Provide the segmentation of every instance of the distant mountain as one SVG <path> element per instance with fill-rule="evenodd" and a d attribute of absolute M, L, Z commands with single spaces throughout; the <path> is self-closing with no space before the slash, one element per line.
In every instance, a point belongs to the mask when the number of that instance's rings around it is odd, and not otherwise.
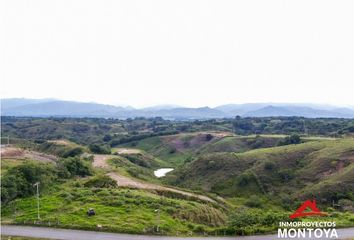
<path fill-rule="evenodd" d="M 187 108 L 179 107 L 181 108 L 164 109 L 153 111 L 142 111 L 135 113 L 146 117 L 153 117 L 157 116 L 162 117 L 168 119 L 199 119 L 216 118 L 220 118 L 225 117 L 225 113 L 222 112 L 218 110 L 207 107 L 197 108 Z"/>
<path fill-rule="evenodd" d="M 354 109 L 324 105 L 309 104 L 263 103 L 231 104 L 223 105 L 213 108 L 208 107 L 192 108 L 182 107 L 174 105 L 162 105 L 140 109 L 135 109 L 131 107 L 123 107 L 94 103 L 85 103 L 79 102 L 48 99 L 28 99 L 19 98 L 15 99 L 1 99 L 1 114 L 5 116 L 23 116 L 46 117 L 50 116 L 59 117 L 96 117 L 115 118 L 150 117 L 162 117 L 166 119 L 178 119 L 182 120 L 195 119 L 225 118 L 229 118 L 237 116 L 248 117 L 292 116 L 301 116 L 311 118 L 316 118 L 320 117 L 327 118 L 354 118 Z"/>
<path fill-rule="evenodd" d="M 41 103 L 51 101 L 56 101 L 53 99 L 34 99 L 16 98 L 12 98 L 10 99 L 2 99 L 1 102 L 1 107 L 2 109 L 6 109 L 18 107 L 26 105 L 31 104 Z"/>
<path fill-rule="evenodd" d="M 166 105 L 158 105 L 150 107 L 140 109 L 143 111 L 154 111 L 163 110 L 176 108 L 180 108 L 182 106 L 176 105 L 164 104 Z"/>
<path fill-rule="evenodd" d="M 241 116 L 251 111 L 254 111 L 262 108 L 267 106 L 269 104 L 263 103 L 247 103 L 245 104 L 231 104 L 223 105 L 215 107 L 215 109 L 223 112 L 228 115 L 232 115 L 234 116 L 238 115 Z"/>
<path fill-rule="evenodd" d="M 301 116 L 309 118 L 354 118 L 354 110 L 349 109 L 338 111 L 332 110 L 328 110 L 316 109 L 311 107 L 291 106 L 281 106 L 283 107 L 275 106 L 267 106 L 260 109 L 246 113 L 244 116 L 255 117 L 259 117 L 282 116 Z"/>
<path fill-rule="evenodd" d="M 244 114 L 244 116 L 255 117 L 262 117 L 279 116 L 294 116 L 298 115 L 294 112 L 284 107 L 266 106 L 257 110 L 248 112 Z"/>
<path fill-rule="evenodd" d="M 7 106 L 6 101 L 2 103 L 2 115 L 15 116 L 62 116 L 85 117 L 114 117 L 119 116 L 131 111 L 125 108 L 108 105 L 99 104 L 93 103 L 84 103 L 68 101 L 52 101 L 32 103 L 34 102 L 29 100 L 30 104 L 23 104 L 12 107 Z"/>

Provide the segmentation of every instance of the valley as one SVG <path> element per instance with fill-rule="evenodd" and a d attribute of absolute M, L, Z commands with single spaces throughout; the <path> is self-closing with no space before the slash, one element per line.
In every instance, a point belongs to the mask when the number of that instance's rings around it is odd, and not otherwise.
<path fill-rule="evenodd" d="M 208 120 L 202 121 L 170 121 L 157 118 L 148 119 L 142 118 L 126 120 L 102 119 L 10 118 L 4 117 L 2 123 L 2 136 L 9 136 L 9 146 L 4 138 L 1 151 L 2 199 L 2 224 L 29 225 L 126 233 L 180 236 L 250 235 L 276 232 L 278 221 L 289 221 L 289 216 L 305 199 L 316 199 L 319 208 L 329 214 L 321 220 L 336 221 L 338 228 L 354 226 L 353 192 L 354 188 L 354 138 L 352 132 L 353 120 L 281 118 Z M 32 185 L 40 181 L 40 219 L 37 218 L 35 191 Z M 174 169 L 163 176 L 155 174 L 160 169 Z M 97 213 L 93 216 L 87 216 L 86 212 L 91 208 Z M 319 125 L 323 126 L 320 134 L 316 134 Z M 303 128 L 303 121 L 308 121 L 307 129 Z M 318 219 L 309 217 L 302 220 Z"/>

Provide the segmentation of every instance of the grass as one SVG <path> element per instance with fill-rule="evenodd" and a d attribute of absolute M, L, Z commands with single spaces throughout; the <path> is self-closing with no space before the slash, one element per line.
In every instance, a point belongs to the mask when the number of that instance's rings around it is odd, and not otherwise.
<path fill-rule="evenodd" d="M 191 152 L 187 150 L 182 152 L 176 151 L 173 147 L 169 146 L 166 142 L 163 141 L 161 137 L 153 137 L 145 139 L 135 142 L 122 145 L 118 147 L 127 147 L 136 148 L 142 150 L 158 159 L 161 167 L 174 167 L 183 164 L 186 160 L 192 156 Z"/>
<path fill-rule="evenodd" d="M 243 137 L 229 137 L 188 145 L 198 134 L 183 134 L 177 137 L 153 137 L 121 146 L 141 149 L 141 153 L 112 156 L 109 162 L 113 170 L 127 176 L 132 176 L 150 182 L 172 183 L 178 186 L 199 191 L 204 194 L 222 195 L 226 203 L 212 204 L 152 190 L 142 190 L 122 188 L 86 188 L 83 184 L 88 179 L 72 179 L 58 182 L 45 191 L 41 193 L 41 222 L 35 224 L 53 227 L 121 232 L 139 234 L 157 234 L 156 227 L 159 218 L 160 233 L 167 235 L 202 235 L 206 233 L 210 235 L 225 233 L 230 235 L 241 234 L 267 233 L 276 230 L 277 223 L 266 225 L 260 222 L 253 223 L 246 227 L 235 227 L 230 225 L 230 220 L 237 213 L 245 210 L 245 218 L 253 218 L 255 213 L 260 220 L 266 218 L 266 214 L 274 214 L 288 217 L 301 203 L 303 198 L 314 196 L 320 198 L 319 209 L 330 213 L 330 217 L 317 219 L 323 221 L 336 221 L 339 227 L 354 226 L 354 214 L 344 210 L 328 208 L 329 204 L 321 199 L 337 197 L 344 199 L 352 199 L 348 193 L 352 193 L 354 178 L 354 166 L 352 162 L 354 150 L 354 138 L 329 140 L 325 139 L 313 139 L 302 144 L 274 147 L 279 136 Z M 2 208 L 2 223 L 34 225 L 37 217 L 35 197 L 19 198 Z M 153 175 L 154 168 L 180 166 L 164 179 L 156 179 Z M 21 163 L 21 161 L 4 159 L 2 163 L 4 171 Z M 175 139 L 188 144 L 183 145 L 183 151 L 172 151 Z M 91 217 L 86 216 L 86 211 L 90 208 L 94 208 L 97 214 Z M 252 145 L 257 138 L 263 141 L 259 149 Z M 107 171 L 100 169 L 97 173 Z"/>
<path fill-rule="evenodd" d="M 341 139 L 330 141 L 312 141 L 301 144 L 267 148 L 256 149 L 240 153 L 214 153 L 202 155 L 188 165 L 171 173 L 167 178 L 171 180 L 170 183 L 185 187 L 214 192 L 225 196 L 243 196 L 266 194 L 270 197 L 279 196 L 281 194 L 286 194 L 292 199 L 301 199 L 305 197 L 309 197 L 314 194 L 321 196 L 326 196 L 326 199 L 350 198 L 350 187 L 352 190 L 354 179 L 352 159 L 354 151 L 354 138 L 348 139 Z M 330 192 L 326 190 L 326 186 L 331 186 Z M 318 190 L 313 193 L 314 188 Z M 315 186 L 319 183 L 319 187 Z"/>
<path fill-rule="evenodd" d="M 201 227 L 206 230 L 211 230 L 225 222 L 225 216 L 222 211 L 214 207 L 200 202 L 168 198 L 158 195 L 153 192 L 120 188 L 118 189 L 94 189 L 80 187 L 82 181 L 78 180 L 76 181 L 56 186 L 49 192 L 44 193 L 41 197 L 40 203 L 41 207 L 41 225 L 77 229 L 103 230 L 108 231 L 140 234 L 149 233 L 154 233 L 154 227 L 156 227 L 158 217 L 155 210 L 159 209 L 160 213 L 160 228 L 164 234 L 174 235 L 178 232 L 182 234 L 190 234 Z M 2 209 L 2 222 L 6 223 L 27 224 L 34 224 L 37 218 L 36 200 L 33 196 L 28 198 L 19 199 Z M 96 216 L 88 217 L 85 212 L 90 208 L 94 208 L 96 212 Z M 97 227 L 102 224 L 102 228 Z"/>
<path fill-rule="evenodd" d="M 1 160 L 1 164 L 0 173 L 3 174 L 9 169 L 13 167 L 17 166 L 23 163 L 24 161 L 25 160 L 17 159 L 10 159 L 2 158 Z"/>

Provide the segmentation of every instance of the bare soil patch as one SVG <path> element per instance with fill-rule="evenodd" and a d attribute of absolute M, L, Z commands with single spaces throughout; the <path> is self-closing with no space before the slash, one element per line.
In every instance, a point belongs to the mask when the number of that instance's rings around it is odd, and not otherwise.
<path fill-rule="evenodd" d="M 105 168 L 109 168 L 109 166 L 107 162 L 107 160 L 110 160 L 108 159 L 115 157 L 112 155 L 108 155 L 94 154 L 94 158 L 93 165 L 94 167 Z"/>
<path fill-rule="evenodd" d="M 9 147 L 5 146 L 7 147 L 1 147 L 1 158 L 16 159 L 27 160 L 35 160 L 43 162 L 53 162 L 57 160 L 58 159 L 56 156 L 42 153 L 30 150 L 26 150 L 16 147 Z"/>
<path fill-rule="evenodd" d="M 195 197 L 200 199 L 204 201 L 212 202 L 216 202 L 214 200 L 206 196 L 192 193 L 168 187 L 166 187 L 155 184 L 144 182 L 128 177 L 122 175 L 115 172 L 111 172 L 107 174 L 107 175 L 117 182 L 118 186 L 125 187 L 142 189 L 163 190 L 177 193 L 182 194 L 186 196 Z M 95 153 L 94 158 L 93 166 L 96 167 L 102 168 L 109 169 L 110 167 L 107 162 L 107 160 L 114 157 L 114 155 L 102 155 L 96 154 Z"/>
<path fill-rule="evenodd" d="M 117 181 L 118 186 L 142 189 L 161 190 L 178 193 L 186 196 L 198 198 L 198 199 L 209 202 L 215 202 L 214 200 L 206 196 L 192 193 L 172 188 L 149 183 L 141 182 L 137 180 L 124 176 L 114 172 L 113 172 L 106 174 L 109 176 L 116 181 Z"/>
<path fill-rule="evenodd" d="M 58 145 L 62 145 L 66 146 L 71 144 L 69 141 L 65 140 L 48 140 L 48 142 L 57 144 Z"/>
<path fill-rule="evenodd" d="M 129 148 L 115 148 L 116 153 L 121 154 L 136 154 L 141 153 L 141 150 L 137 149 Z"/>

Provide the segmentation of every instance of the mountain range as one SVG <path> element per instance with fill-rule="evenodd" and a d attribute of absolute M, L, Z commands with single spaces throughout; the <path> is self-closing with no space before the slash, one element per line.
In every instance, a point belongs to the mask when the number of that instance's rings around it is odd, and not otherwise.
<path fill-rule="evenodd" d="M 354 118 L 354 107 L 339 107 L 326 105 L 310 104 L 272 103 L 254 103 L 221 105 L 214 108 L 207 107 L 191 108 L 172 105 L 162 105 L 146 108 L 137 109 L 130 107 L 125 107 L 102 104 L 67 101 L 52 99 L 36 99 L 14 98 L 1 99 L 1 116 L 20 116 L 43 117 L 94 117 L 115 118 L 150 117 L 162 117 L 166 119 L 200 119 L 223 118 L 228 118 L 237 116 L 246 117 L 294 116 L 300 116 L 310 118 Z"/>

